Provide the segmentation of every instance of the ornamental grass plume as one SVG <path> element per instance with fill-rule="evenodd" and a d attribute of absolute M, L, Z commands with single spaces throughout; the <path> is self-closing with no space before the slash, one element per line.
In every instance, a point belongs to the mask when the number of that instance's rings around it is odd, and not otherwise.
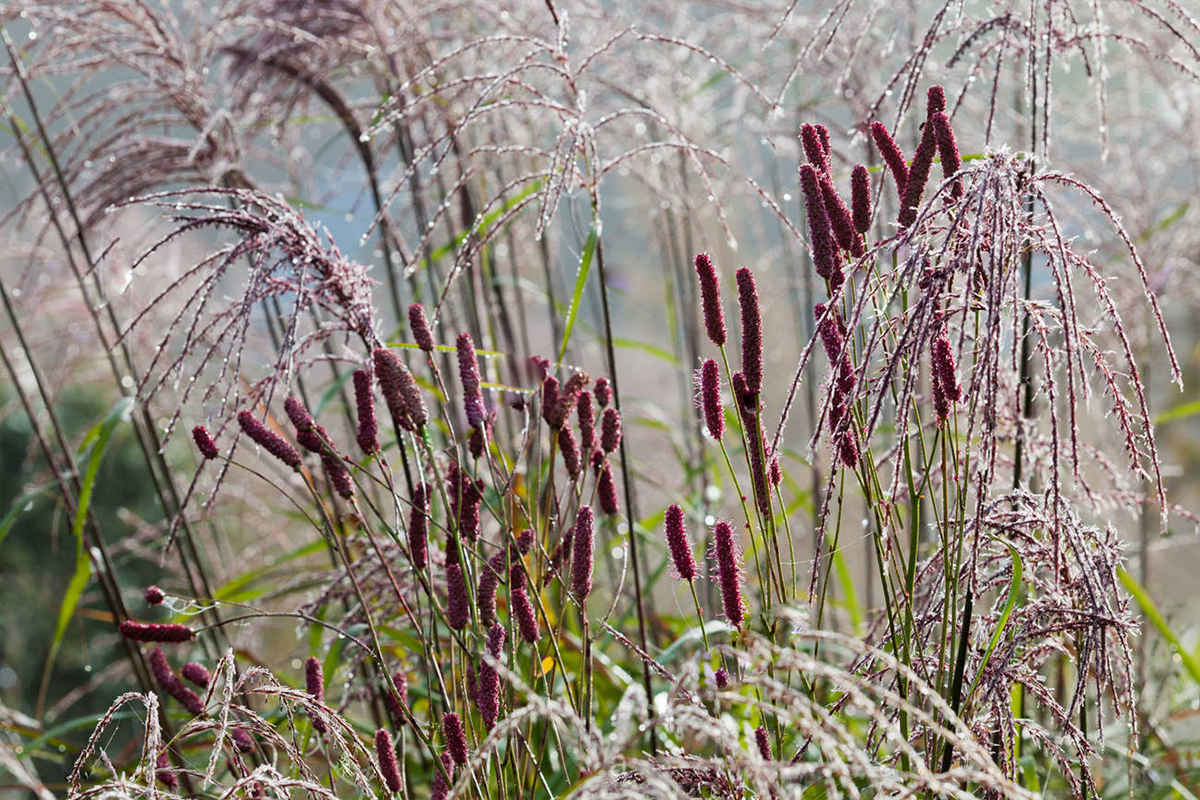
<path fill-rule="evenodd" d="M 400 792 L 402 785 L 400 773 L 397 764 L 394 744 L 391 736 L 386 729 L 378 728 L 375 734 L 375 746 L 379 767 L 385 783 L 389 791 L 394 794 Z"/>
<path fill-rule="evenodd" d="M 585 602 L 592 589 L 594 566 L 594 551 L 595 523 L 593 511 L 590 506 L 584 505 L 578 509 L 573 537 L 571 589 L 575 597 L 581 604 Z"/>
<path fill-rule="evenodd" d="M 193 440 L 204 459 L 209 460 L 216 459 L 219 455 L 219 451 L 215 443 L 210 434 L 204 426 L 198 425 L 192 429 Z"/>
<path fill-rule="evenodd" d="M 119 624 L 118 628 L 123 637 L 132 641 L 176 644 L 191 641 L 195 636 L 195 632 L 185 625 L 177 624 L 143 623 L 130 620 L 125 620 Z"/>
<path fill-rule="evenodd" d="M 456 339 L 456 347 L 464 409 L 468 423 L 471 428 L 478 429 L 484 422 L 486 414 L 482 393 L 479 367 L 473 341 L 469 333 L 463 332 Z"/>
<path fill-rule="evenodd" d="M 684 512 L 678 504 L 671 504 L 667 509 L 665 515 L 665 523 L 666 537 L 668 548 L 676 574 L 682 579 L 690 582 L 696 578 L 696 567 L 691 546 L 686 534 Z"/>
<path fill-rule="evenodd" d="M 236 415 L 240 426 L 245 434 L 269 453 L 294 470 L 299 470 L 301 463 L 301 458 L 298 452 L 285 440 L 277 434 L 271 431 L 248 410 L 243 410 Z"/>
<path fill-rule="evenodd" d="M 706 359 L 701 366 L 699 376 L 699 399 L 707 431 L 714 440 L 720 441 L 723 435 L 725 426 L 724 411 L 720 396 L 720 368 L 715 359 Z"/>
<path fill-rule="evenodd" d="M 442 718 L 442 730 L 443 740 L 450 755 L 457 766 L 466 766 L 468 755 L 466 739 L 462 723 L 457 713 L 447 711 Z"/>
<path fill-rule="evenodd" d="M 434 352 L 435 344 L 424 307 L 417 302 L 408 306 L 408 316 L 410 328 L 414 341 L 422 351 L 428 354 Z"/>
<path fill-rule="evenodd" d="M 714 553 L 717 570 L 717 577 L 721 591 L 724 614 L 731 625 L 739 629 L 745 621 L 745 609 L 742 591 L 740 568 L 738 562 L 739 555 L 732 528 L 728 522 L 721 520 L 716 523 L 714 530 Z"/>
<path fill-rule="evenodd" d="M 379 448 L 378 436 L 378 427 L 375 412 L 372 379 L 369 371 L 358 369 L 353 372 L 353 383 L 355 396 L 357 425 L 356 440 L 361 450 L 369 455 L 378 452 Z"/>
<path fill-rule="evenodd" d="M 727 342 L 727 334 L 724 321 L 717 271 L 707 253 L 699 253 L 693 258 L 700 286 L 702 308 L 706 332 L 711 342 L 719 347 Z M 607 400 L 601 401 L 598 393 L 597 398 L 601 407 L 607 406 Z M 600 390 L 599 382 L 595 389 Z"/>

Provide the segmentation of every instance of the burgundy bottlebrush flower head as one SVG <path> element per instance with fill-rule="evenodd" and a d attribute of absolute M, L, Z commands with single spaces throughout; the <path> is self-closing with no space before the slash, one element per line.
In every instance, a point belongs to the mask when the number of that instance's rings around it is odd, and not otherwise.
<path fill-rule="evenodd" d="M 928 124 L 933 126 L 941 161 L 942 169 L 944 178 L 949 178 L 955 175 L 961 167 L 961 159 L 953 130 L 945 113 L 939 111 L 932 116 Z M 956 198 L 961 196 L 963 190 L 961 180 L 956 180 L 951 189 L 951 197 Z"/>
<path fill-rule="evenodd" d="M 488 559 L 486 565 L 479 570 L 475 599 L 481 624 L 487 626 L 491 625 L 496 622 L 497 604 L 497 590 L 503 575 L 507 573 L 508 561 L 508 548 L 503 548 Z"/>
<path fill-rule="evenodd" d="M 553 423 L 561 392 L 559 380 L 552 375 L 548 375 L 543 378 L 541 391 L 542 395 L 542 405 L 541 414 L 543 419 L 551 428 L 555 427 Z"/>
<path fill-rule="evenodd" d="M 801 126 L 800 135 L 802 145 L 806 158 L 811 165 L 825 175 L 829 175 L 831 171 L 831 165 L 826 144 L 817 126 L 807 123 Z"/>
<path fill-rule="evenodd" d="M 170 696 L 179 702 L 194 716 L 198 716 L 203 713 L 204 703 L 196 693 L 184 685 L 169 664 L 163 651 L 157 647 L 150 653 L 149 660 L 151 671 L 160 687 Z"/>
<path fill-rule="evenodd" d="M 578 602 L 583 603 L 591 592 L 594 567 L 594 547 L 595 525 L 594 514 L 590 506 L 584 505 L 578 510 L 573 538 L 572 569 L 571 589 Z"/>
<path fill-rule="evenodd" d="M 603 513 L 609 516 L 614 516 L 618 514 L 620 509 L 617 492 L 611 466 L 606 460 L 600 469 L 597 481 L 597 499 Z"/>
<path fill-rule="evenodd" d="M 409 322 L 414 341 L 423 352 L 430 353 L 436 348 L 425 310 L 421 304 L 415 303 L 408 307 Z"/>
<path fill-rule="evenodd" d="M 595 446 L 595 405 L 592 393 L 585 390 L 578 393 L 576 397 L 576 408 L 580 434 L 579 446 L 582 453 L 589 454 Z"/>
<path fill-rule="evenodd" d="M 468 450 L 473 460 L 478 460 L 483 457 L 486 447 L 486 430 L 490 427 L 489 423 L 486 419 L 480 427 L 472 429 L 471 433 L 468 440 Z"/>
<path fill-rule="evenodd" d="M 442 766 L 442 770 L 436 771 L 433 778 L 431 793 L 431 800 L 446 800 L 449 794 L 450 786 L 448 778 L 452 779 L 454 766 L 452 757 L 447 751 L 440 754 L 440 761 Z"/>
<path fill-rule="evenodd" d="M 700 253 L 695 256 L 694 263 L 700 285 L 701 303 L 707 333 L 711 341 L 719 347 L 726 343 L 727 337 L 720 295 L 719 280 L 715 267 L 707 254 Z M 602 407 L 608 403 L 600 402 Z"/>
<path fill-rule="evenodd" d="M 510 600 L 510 610 L 517 622 L 518 630 L 523 640 L 529 644 L 535 644 L 538 640 L 540 635 L 534 607 L 528 595 L 524 569 L 522 564 L 516 563 L 511 566 L 509 576 Z"/>
<path fill-rule="evenodd" d="M 572 481 L 577 480 L 582 472 L 579 448 L 570 425 L 564 425 L 559 429 L 557 438 L 559 449 L 563 458 L 564 465 Z"/>
<path fill-rule="evenodd" d="M 856 233 L 850 210 L 846 207 L 829 176 L 823 175 L 819 177 L 823 200 L 835 240 L 841 249 L 851 253 L 855 257 L 861 256 L 863 252 L 862 244 Z"/>
<path fill-rule="evenodd" d="M 731 625 L 740 628 L 746 618 L 742 590 L 740 570 L 738 562 L 739 554 L 732 527 L 725 521 L 717 521 L 714 530 L 714 553 L 716 561 L 718 581 L 721 589 L 724 613 Z"/>
<path fill-rule="evenodd" d="M 730 680 L 728 672 L 725 667 L 719 667 L 714 674 L 715 682 L 718 690 L 727 690 L 730 686 Z"/>
<path fill-rule="evenodd" d="M 782 481 L 782 471 L 778 455 L 771 458 L 768 471 L 768 477 L 772 486 L 778 487 Z"/>
<path fill-rule="evenodd" d="M 320 660 L 314 656 L 310 656 L 305 663 L 305 682 L 306 692 L 317 701 L 323 701 L 324 697 L 324 680 L 322 664 Z"/>
<path fill-rule="evenodd" d="M 465 735 L 461 721 L 458 715 L 453 712 L 448 712 L 442 716 L 442 735 L 447 749 L 456 765 L 463 766 L 467 763 L 467 757 L 468 753 Z"/>
<path fill-rule="evenodd" d="M 165 786 L 169 789 L 174 790 L 178 787 L 178 779 L 173 769 L 170 768 L 169 754 L 168 750 L 164 749 L 158 755 L 156 759 L 156 766 L 155 777 Z"/>
<path fill-rule="evenodd" d="M 578 395 L 583 392 L 590 381 L 588 374 L 581 370 L 575 370 L 561 388 L 551 413 L 550 425 L 554 428 L 560 428 L 565 424 L 572 411 L 576 408 Z"/>
<path fill-rule="evenodd" d="M 285 412 L 296 429 L 298 442 L 308 451 L 320 454 L 324 452 L 327 437 L 323 428 L 318 427 L 306 407 L 298 398 L 289 396 L 284 403 Z"/>
<path fill-rule="evenodd" d="M 480 664 L 478 691 L 475 701 L 486 730 L 491 730 L 498 718 L 500 705 L 500 680 L 496 666 L 485 657 Z M 503 625 L 496 623 L 489 630 L 486 643 L 486 653 L 498 662 L 502 658 L 507 632 Z"/>
<path fill-rule="evenodd" d="M 467 332 L 457 335 L 456 347 L 465 414 L 470 427 L 478 428 L 483 424 L 486 414 L 482 393 L 479 366 L 472 338 Z"/>
<path fill-rule="evenodd" d="M 835 292 L 844 280 L 839 254 L 825 204 L 819 175 L 812 165 L 806 164 L 800 167 L 800 176 L 801 188 L 805 198 L 805 205 L 814 266 L 817 275 L 827 281 Z"/>
<path fill-rule="evenodd" d="M 724 417 L 724 411 L 720 396 L 720 377 L 719 366 L 714 359 L 707 359 L 702 363 L 699 373 L 699 399 L 707 430 L 712 438 L 719 441 L 723 435 L 725 422 Z"/>
<path fill-rule="evenodd" d="M 323 452 L 321 456 L 322 463 L 330 483 L 339 496 L 347 500 L 351 500 L 355 493 L 353 481 L 348 470 L 340 457 L 328 452 Z"/>
<path fill-rule="evenodd" d="M 356 406 L 357 426 L 356 439 L 360 449 L 369 454 L 379 451 L 378 434 L 378 427 L 375 413 L 372 380 L 370 373 L 362 368 L 354 371 L 353 378 Z"/>
<path fill-rule="evenodd" d="M 756 745 L 760 756 L 767 761 L 772 761 L 771 749 L 767 729 L 761 725 L 756 728 L 754 733 Z"/>
<path fill-rule="evenodd" d="M 397 764 L 394 745 L 391 737 L 386 729 L 381 728 L 376 730 L 375 739 L 375 747 L 381 774 L 389 791 L 393 793 L 398 793 L 402 786 L 400 774 Z"/>
<path fill-rule="evenodd" d="M 763 340 L 761 312 L 756 284 L 752 271 L 744 266 L 736 272 L 741 320 L 742 372 L 746 378 L 748 390 L 755 398 L 755 403 L 762 390 L 763 374 Z"/>
<path fill-rule="evenodd" d="M 125 620 L 118 625 L 120 632 L 126 639 L 133 641 L 176 644 L 192 640 L 195 636 L 195 632 L 183 624 L 167 624 L 143 623 L 130 620 Z"/>
<path fill-rule="evenodd" d="M 622 435 L 621 420 L 620 413 L 614 408 L 606 408 L 602 416 L 601 427 L 601 446 L 604 452 L 611 454 L 619 448 Z"/>
<path fill-rule="evenodd" d="M 419 570 L 426 568 L 428 560 L 428 509 L 430 488 L 428 484 L 422 483 L 414 486 L 408 531 L 408 548 L 413 567 Z"/>
<path fill-rule="evenodd" d="M 696 567 L 690 543 L 687 537 L 684 512 L 678 504 L 672 504 L 666 509 L 665 520 L 666 539 L 674 568 L 680 578 L 689 582 L 694 580 L 696 576 Z"/>
<path fill-rule="evenodd" d="M 405 711 L 408 705 L 408 684 L 406 676 L 402 670 L 394 673 L 393 678 L 394 691 L 389 687 L 385 685 L 382 692 L 385 705 L 394 724 L 398 727 L 404 724 L 408 720 Z"/>
<path fill-rule="evenodd" d="M 446 608 L 447 624 L 455 630 L 461 630 L 465 628 L 470 617 L 470 610 L 465 577 L 460 563 L 448 563 L 446 567 L 447 595 L 447 604 Z"/>
<path fill-rule="evenodd" d="M 161 604 L 165 600 L 165 595 L 162 589 L 156 585 L 150 585 L 144 591 L 143 596 L 147 605 L 154 606 Z"/>
<path fill-rule="evenodd" d="M 237 416 L 240 427 L 246 435 L 272 455 L 294 470 L 298 470 L 301 465 L 301 458 L 298 452 L 282 437 L 270 430 L 248 410 L 242 410 Z"/>
<path fill-rule="evenodd" d="M 600 408 L 604 408 L 608 406 L 611 401 L 612 397 L 611 383 L 607 378 L 601 377 L 596 380 L 593 388 L 593 392 L 596 402 Z"/>
<path fill-rule="evenodd" d="M 193 440 L 202 456 L 207 460 L 216 459 L 219 455 L 219 451 L 215 443 L 210 434 L 204 426 L 198 425 L 193 428 L 192 432 Z"/>
<path fill-rule="evenodd" d="M 863 164 L 857 164 L 853 169 L 851 176 L 851 203 L 853 224 L 857 233 L 865 234 L 869 231 L 871 222 L 871 190 L 869 172 Z"/>
<path fill-rule="evenodd" d="M 446 482 L 451 508 L 451 514 L 457 524 L 457 531 L 472 542 L 478 538 L 480 527 L 480 510 L 483 500 L 483 480 L 472 480 L 471 476 L 456 462 L 451 462 L 447 472 Z"/>
<path fill-rule="evenodd" d="M 928 180 L 934 156 L 939 148 L 934 125 L 927 121 L 922 132 L 922 137 L 913 158 L 902 199 L 898 223 L 903 228 L 907 228 L 915 222 L 919 205 Z M 935 86 L 930 88 L 928 95 L 927 120 L 945 109 L 945 99 L 941 87 Z"/>
<path fill-rule="evenodd" d="M 535 538 L 534 531 L 530 528 L 525 528 L 517 535 L 517 550 L 522 555 L 526 555 L 532 550 Z"/>
<path fill-rule="evenodd" d="M 400 430 L 415 432 L 426 426 L 428 415 L 420 389 L 410 371 L 390 349 L 378 347 L 373 354 L 376 377 L 398 434 Z"/>
<path fill-rule="evenodd" d="M 898 196 L 903 198 L 908 178 L 908 166 L 902 153 L 884 124 L 877 121 L 871 124 L 871 131 L 872 137 L 885 163 L 892 174 L 897 190 Z"/>
<path fill-rule="evenodd" d="M 207 688 L 211 680 L 211 675 L 207 668 L 196 662 L 189 662 L 184 664 L 180 671 L 181 675 L 186 679 L 201 688 Z"/>

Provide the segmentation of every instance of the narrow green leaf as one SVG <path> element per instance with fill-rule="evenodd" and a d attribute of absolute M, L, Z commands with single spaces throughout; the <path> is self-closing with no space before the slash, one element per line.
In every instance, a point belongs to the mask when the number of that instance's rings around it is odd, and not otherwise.
<path fill-rule="evenodd" d="M 664 349 L 651 344 L 630 339 L 614 337 L 613 342 L 614 347 L 637 350 L 656 357 L 674 366 L 682 365 L 680 360 L 672 354 Z"/>
<path fill-rule="evenodd" d="M 1154 420 L 1154 424 L 1158 425 L 1177 420 L 1186 418 L 1200 414 L 1200 401 L 1191 401 L 1166 410 L 1157 415 Z"/>
<path fill-rule="evenodd" d="M 992 653 L 1002 637 L 1005 627 L 1017 600 L 1021 584 L 1023 572 L 1023 562 L 1015 548 L 1007 542 L 1003 542 L 1010 552 L 1013 566 L 1010 584 L 1004 608 L 993 632 L 991 639 L 980 663 L 980 667 L 972 681 L 961 707 L 965 708 L 969 703 Z"/>
<path fill-rule="evenodd" d="M 57 479 L 31 490 L 13 502 L 11 507 L 0 521 L 0 543 L 2 543 L 19 516 L 33 500 L 55 488 L 61 483 L 61 479 Z"/>
<path fill-rule="evenodd" d="M 598 217 L 594 216 L 580 261 L 570 306 L 568 310 L 564 328 L 563 338 L 558 358 L 558 362 L 563 360 L 574 325 L 593 257 L 595 253 L 602 225 Z"/>
<path fill-rule="evenodd" d="M 1178 656 L 1185 669 L 1196 683 L 1200 684 L 1200 664 L 1183 645 L 1171 629 L 1144 587 L 1122 567 L 1118 567 L 1118 576 L 1126 589 L 1133 597 L 1151 624 L 1167 642 L 1174 655 Z"/>

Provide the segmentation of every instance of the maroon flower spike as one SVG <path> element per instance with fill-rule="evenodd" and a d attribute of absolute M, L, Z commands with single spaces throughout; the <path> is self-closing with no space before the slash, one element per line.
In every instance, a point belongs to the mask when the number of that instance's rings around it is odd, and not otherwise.
<path fill-rule="evenodd" d="M 767 761 L 772 761 L 771 749 L 767 731 L 764 726 L 760 726 L 755 729 L 755 740 L 760 756 Z"/>
<path fill-rule="evenodd" d="M 365 370 L 360 369 L 354 371 L 353 376 L 357 416 L 357 441 L 361 449 L 368 454 L 378 451 L 379 445 L 377 436 L 378 432 L 378 427 L 375 414 L 372 381 L 370 373 Z"/>
<path fill-rule="evenodd" d="M 485 430 L 489 427 L 486 419 L 484 424 L 479 427 L 472 430 L 468 442 L 468 449 L 471 456 L 474 460 L 478 460 L 483 457 L 486 445 Z"/>
<path fill-rule="evenodd" d="M 522 555 L 528 554 L 532 548 L 534 543 L 534 533 L 532 529 L 523 529 L 517 537 L 517 550 Z"/>
<path fill-rule="evenodd" d="M 941 161 L 944 178 L 949 178 L 955 175 L 961 167 L 961 159 L 955 137 L 947 116 L 942 112 L 938 112 L 932 116 L 929 123 L 934 129 Z M 951 189 L 952 198 L 958 198 L 962 193 L 962 185 L 961 180 L 956 180 Z"/>
<path fill-rule="evenodd" d="M 839 458 L 844 464 L 852 469 L 857 465 L 859 455 L 859 451 L 857 443 L 851 431 L 846 431 L 842 436 L 839 443 Z"/>
<path fill-rule="evenodd" d="M 451 563 L 446 565 L 447 596 L 448 595 L 446 612 L 448 625 L 453 629 L 460 630 L 466 627 L 470 614 L 469 604 L 464 574 L 460 563 Z"/>
<path fill-rule="evenodd" d="M 417 302 L 409 306 L 408 313 L 410 328 L 415 342 L 422 351 L 429 353 L 435 349 L 434 341 L 424 307 Z"/>
<path fill-rule="evenodd" d="M 577 480 L 581 473 L 580 452 L 570 425 L 565 425 L 559 429 L 557 440 L 559 448 L 562 454 L 565 467 L 572 481 Z"/>
<path fill-rule="evenodd" d="M 769 467 L 768 476 L 770 482 L 773 486 L 778 487 L 782 480 L 782 471 L 778 457 L 776 456 L 771 459 Z"/>
<path fill-rule="evenodd" d="M 592 451 L 590 459 L 591 465 L 594 473 L 598 476 L 607 462 L 606 455 L 602 449 L 598 448 Z"/>
<path fill-rule="evenodd" d="M 724 612 L 729 622 L 735 627 L 740 628 L 744 621 L 745 611 L 743 603 L 741 581 L 739 572 L 737 548 L 731 526 L 726 521 L 717 521 L 714 532 L 714 544 L 718 570 L 718 577 L 722 595 Z"/>
<path fill-rule="evenodd" d="M 184 678 L 201 688 L 207 688 L 211 680 L 211 676 L 208 670 L 201 664 L 194 662 L 188 662 L 181 668 L 180 672 Z"/>
<path fill-rule="evenodd" d="M 594 514 L 590 506 L 584 505 L 578 510 L 573 540 L 572 567 L 572 578 L 571 583 L 572 591 L 578 601 L 582 604 L 591 592 L 594 567 Z"/>
<path fill-rule="evenodd" d="M 149 656 L 149 660 L 152 673 L 160 686 L 167 694 L 179 702 L 194 716 L 198 716 L 204 712 L 204 705 L 199 696 L 192 690 L 185 686 L 169 665 L 165 655 L 160 648 L 155 648 Z"/>
<path fill-rule="evenodd" d="M 156 585 L 150 585 L 144 591 L 144 599 L 147 605 L 154 606 L 161 604 L 165 598 L 163 590 Z"/>
<path fill-rule="evenodd" d="M 402 671 L 397 671 L 393 677 L 395 692 L 385 685 L 383 695 L 385 704 L 396 727 L 403 725 L 407 720 L 404 710 L 408 704 L 408 688 L 407 679 Z"/>
<path fill-rule="evenodd" d="M 183 624 L 166 624 L 142 623 L 130 620 L 120 622 L 119 629 L 121 634 L 127 639 L 134 641 L 176 644 L 189 641 L 194 638 L 195 632 Z"/>
<path fill-rule="evenodd" d="M 605 453 L 614 453 L 619 447 L 622 435 L 620 413 L 614 408 L 605 409 L 602 416 L 601 433 L 601 446 Z"/>
<path fill-rule="evenodd" d="M 720 397 L 720 382 L 719 367 L 715 359 L 708 359 L 703 362 L 700 372 L 700 399 L 706 427 L 711 437 L 719 441 L 722 437 L 724 430 L 724 412 Z"/>
<path fill-rule="evenodd" d="M 884 161 L 891 172 L 897 188 L 897 194 L 901 199 L 904 195 L 908 177 L 908 167 L 902 153 L 884 124 L 880 122 L 873 122 L 871 126 L 872 137 Z"/>
<path fill-rule="evenodd" d="M 921 140 L 914 155 L 902 200 L 898 222 L 901 227 L 906 228 L 915 222 L 919 205 L 927 182 L 937 148 L 937 138 L 933 124 L 926 123 L 923 129 Z"/>
<path fill-rule="evenodd" d="M 817 124 L 814 126 L 817 130 L 823 151 L 827 158 L 831 158 L 831 147 L 829 129 L 823 124 Z"/>
<path fill-rule="evenodd" d="M 414 568 L 420 570 L 426 568 L 428 557 L 428 517 L 429 485 L 422 483 L 414 487 L 410 520 L 408 530 L 408 544 L 410 556 Z"/>
<path fill-rule="evenodd" d="M 530 361 L 533 365 L 536 371 L 539 380 L 544 380 L 546 376 L 550 373 L 550 363 L 548 359 L 538 355 L 534 355 L 530 357 Z"/>
<path fill-rule="evenodd" d="M 456 522 L 458 532 L 469 540 L 474 542 L 478 537 L 480 526 L 480 509 L 483 498 L 483 481 L 473 481 L 467 473 L 456 463 L 452 463 L 447 474 L 447 483 L 452 515 Z"/>
<path fill-rule="evenodd" d="M 194 427 L 192 431 L 193 439 L 199 451 L 204 458 L 210 460 L 219 457 L 219 451 L 213 439 L 205 427 L 199 425 Z"/>
<path fill-rule="evenodd" d="M 461 721 L 458 715 L 453 712 L 447 712 L 442 719 L 442 733 L 447 749 L 456 765 L 463 766 L 467 763 L 467 748 L 465 736 Z"/>
<path fill-rule="evenodd" d="M 946 108 L 946 101 L 944 89 L 939 85 L 932 85 L 927 91 L 927 119 L 931 118 L 938 113 L 944 112 Z"/>
<path fill-rule="evenodd" d="M 305 683 L 307 693 L 320 703 L 324 698 L 324 682 L 322 664 L 315 656 L 310 656 L 305 663 Z M 322 734 L 327 731 L 327 727 L 323 719 L 316 715 L 311 715 L 312 724 L 315 731 Z"/>
<path fill-rule="evenodd" d="M 589 375 L 581 370 L 576 370 L 570 376 L 562 387 L 552 412 L 551 426 L 555 428 L 562 427 L 572 411 L 576 408 L 578 395 L 585 389 L 590 380 Z"/>
<path fill-rule="evenodd" d="M 330 483 L 338 494 L 346 500 L 351 500 L 354 496 L 354 487 L 352 479 L 344 463 L 340 457 L 326 452 L 321 455 L 322 463 L 328 476 Z"/>
<path fill-rule="evenodd" d="M 324 453 L 325 447 L 325 441 L 324 430 L 317 427 L 309 412 L 298 398 L 288 396 L 284 403 L 285 412 L 297 430 L 297 440 L 305 449 L 318 454 Z"/>
<path fill-rule="evenodd" d="M 411 373 L 389 349 L 377 348 L 373 354 L 376 376 L 397 432 L 401 429 L 414 432 L 423 427 L 427 421 L 427 411 L 419 389 Z"/>
<path fill-rule="evenodd" d="M 534 608 L 527 592 L 525 574 L 521 563 L 511 565 L 509 578 L 510 592 L 510 609 L 517 622 L 519 632 L 523 640 L 530 644 L 535 644 L 540 636 Z"/>
<path fill-rule="evenodd" d="M 558 379 L 551 375 L 547 375 L 543 380 L 542 385 L 542 417 L 545 422 L 553 428 L 555 427 L 553 423 L 560 396 L 560 385 Z"/>
<path fill-rule="evenodd" d="M 803 124 L 800 131 L 803 149 L 808 162 L 815 168 L 825 175 L 830 175 L 831 167 L 829 160 L 826 146 L 817 127 L 810 124 Z"/>
<path fill-rule="evenodd" d="M 582 453 L 590 453 L 595 446 L 595 410 L 592 393 L 585 391 L 580 391 L 576 397 L 576 408 L 580 432 L 580 439 L 579 446 Z"/>
<path fill-rule="evenodd" d="M 715 672 L 715 682 L 718 690 L 725 690 L 729 688 L 730 682 L 728 671 L 724 667 L 720 667 Z"/>
<path fill-rule="evenodd" d="M 484 658 L 480 665 L 478 692 L 475 701 L 486 730 L 491 730 L 498 718 L 500 702 L 500 687 L 499 674 L 495 666 L 489 663 L 488 659 Z M 497 661 L 501 659 L 507 633 L 503 625 L 496 623 L 489 629 L 486 646 L 488 655 Z"/>
<path fill-rule="evenodd" d="M 601 377 L 596 380 L 593 388 L 593 392 L 596 402 L 600 408 L 605 408 L 610 403 L 612 394 L 611 389 L 611 384 L 607 378 Z"/>
<path fill-rule="evenodd" d="M 433 779 L 431 791 L 431 800 L 445 800 L 448 796 L 450 787 L 448 777 L 452 779 L 453 773 L 453 761 L 449 753 L 443 752 L 440 756 L 440 760 L 443 769 L 436 772 Z"/>
<path fill-rule="evenodd" d="M 178 779 L 170 765 L 168 752 L 165 748 L 159 754 L 156 759 L 156 768 L 155 777 L 166 787 L 173 790 L 178 787 Z"/>
<path fill-rule="evenodd" d="M 694 262 L 700 285 L 701 301 L 707 334 L 712 342 L 719 347 L 726 343 L 727 337 L 720 296 L 719 282 L 716 270 L 707 254 L 701 253 L 695 256 Z M 605 406 L 608 402 L 600 402 L 601 407 Z M 597 381 L 597 390 L 600 388 Z"/>
<path fill-rule="evenodd" d="M 814 268 L 818 276 L 828 281 L 835 290 L 843 281 L 840 259 L 824 201 L 818 173 L 810 164 L 800 166 L 801 187 L 805 197 L 805 203 Z"/>
<path fill-rule="evenodd" d="M 478 428 L 484 421 L 486 414 L 481 390 L 479 366 L 472 339 L 469 334 L 464 332 L 457 336 L 456 345 L 464 407 L 468 423 L 473 428 Z"/>
<path fill-rule="evenodd" d="M 480 621 L 484 626 L 489 626 L 496 622 L 497 602 L 496 594 L 502 576 L 507 569 L 508 559 L 507 549 L 502 549 L 489 559 L 486 565 L 480 570 L 475 598 Z"/>
<path fill-rule="evenodd" d="M 742 370 L 746 377 L 749 392 L 757 398 L 762 389 L 763 373 L 763 351 L 762 324 L 758 293 L 752 271 L 745 267 L 738 270 L 736 274 L 742 327 Z"/>
<path fill-rule="evenodd" d="M 598 475 L 597 498 L 602 511 L 609 516 L 616 516 L 619 512 L 619 502 L 610 463 L 604 462 Z"/>
<path fill-rule="evenodd" d="M 387 730 L 381 728 L 376 731 L 375 738 L 375 746 L 380 769 L 386 785 L 390 792 L 395 793 L 399 792 L 401 788 L 401 780 L 392 739 Z"/>
<path fill-rule="evenodd" d="M 244 410 L 238 414 L 239 424 L 246 435 L 278 459 L 294 470 L 298 470 L 301 465 L 301 458 L 298 452 L 285 440 L 277 434 L 271 431 L 248 410 Z"/>
<path fill-rule="evenodd" d="M 691 581 L 696 577 L 696 568 L 691 546 L 686 534 L 684 512 L 678 504 L 672 504 L 667 509 L 665 517 L 666 539 L 675 570 L 681 579 Z"/>
<path fill-rule="evenodd" d="M 234 728 L 231 733 L 235 748 L 242 753 L 248 753 L 254 750 L 254 740 L 247 732 L 239 728 Z"/>
<path fill-rule="evenodd" d="M 865 234 L 869 231 L 871 222 L 871 190 L 869 174 L 865 166 L 858 164 L 853 169 L 851 177 L 851 198 L 852 218 L 855 231 L 860 234 Z"/>
<path fill-rule="evenodd" d="M 829 176 L 821 176 L 820 183 L 823 200 L 833 233 L 839 247 L 857 257 L 862 254 L 862 247 L 861 242 L 855 231 L 851 213 L 836 190 Z"/>

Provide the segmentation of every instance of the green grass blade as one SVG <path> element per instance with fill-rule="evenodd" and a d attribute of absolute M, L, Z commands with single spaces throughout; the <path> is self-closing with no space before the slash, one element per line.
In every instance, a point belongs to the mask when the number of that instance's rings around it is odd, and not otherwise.
<path fill-rule="evenodd" d="M 590 268 L 597 246 L 601 228 L 601 220 L 594 216 L 581 257 L 571 301 L 567 314 L 564 327 L 563 339 L 558 357 L 559 363 L 563 360 L 574 325 Z"/>
<path fill-rule="evenodd" d="M 1015 548 L 1010 543 L 1004 542 L 1012 558 L 1012 576 L 1005 604 L 990 641 L 980 663 L 980 667 L 972 681 L 963 702 L 962 707 L 967 708 L 992 653 L 1002 637 L 1005 627 L 1018 598 L 1023 574 L 1023 562 Z"/>
<path fill-rule="evenodd" d="M 1200 664 L 1188 651 L 1170 628 L 1147 591 L 1139 582 L 1122 567 L 1118 567 L 1118 576 L 1126 589 L 1133 597 L 1150 623 L 1167 642 L 1173 654 L 1179 657 L 1181 663 L 1195 682 L 1200 685 Z"/>

